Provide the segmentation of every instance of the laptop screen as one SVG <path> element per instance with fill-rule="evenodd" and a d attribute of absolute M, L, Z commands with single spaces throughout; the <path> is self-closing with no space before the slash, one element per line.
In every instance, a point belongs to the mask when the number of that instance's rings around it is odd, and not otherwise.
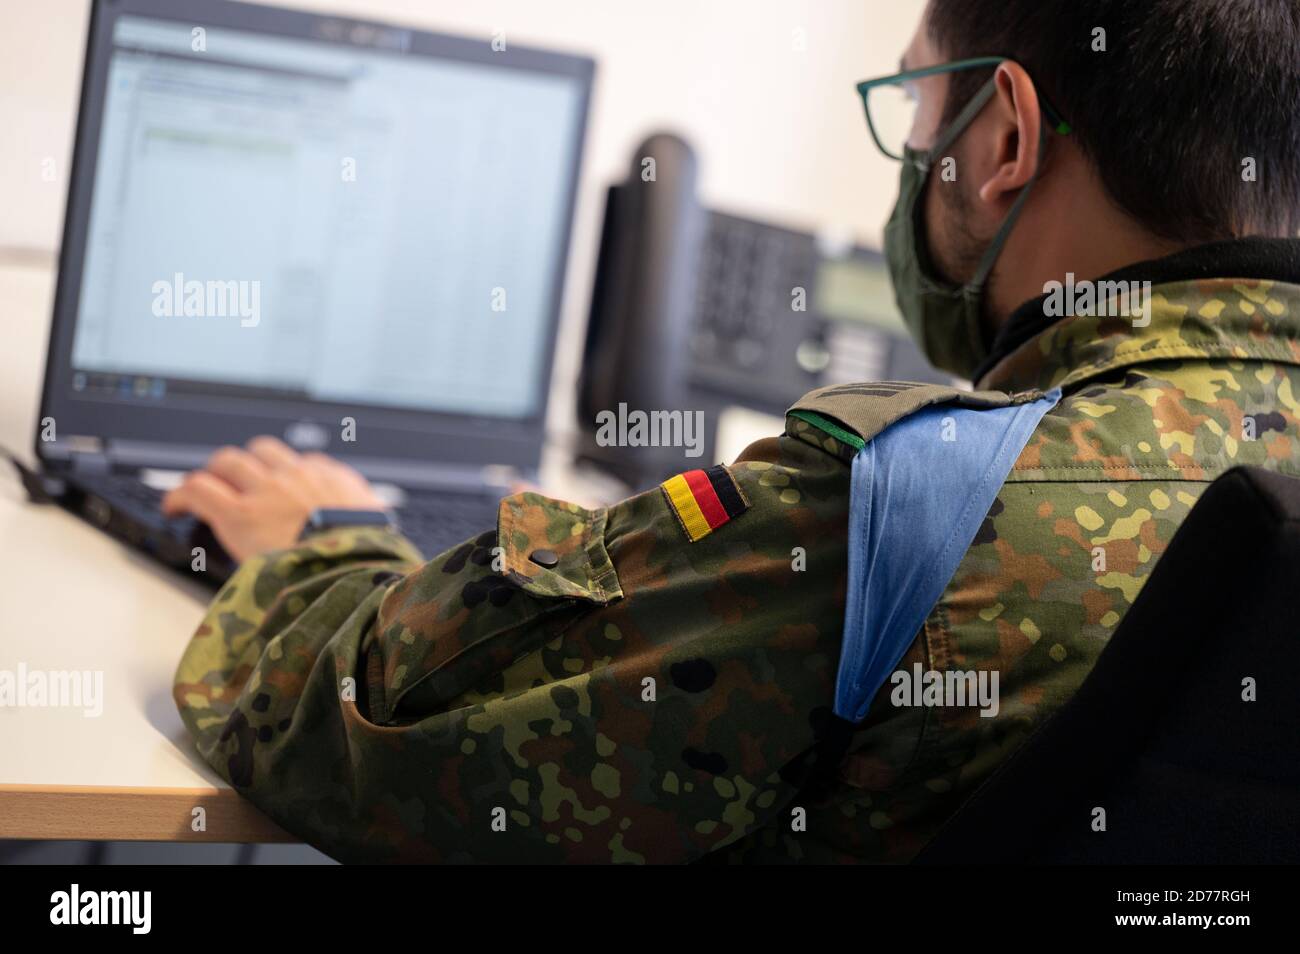
<path fill-rule="evenodd" d="M 581 77 L 369 47 L 356 47 L 136 16 L 120 16 L 114 26 L 71 356 L 72 388 L 85 398 L 119 396 L 150 403 L 188 395 L 276 397 L 520 419 L 537 415 L 549 369 L 549 342 L 565 258 L 571 189 L 586 104 Z"/>

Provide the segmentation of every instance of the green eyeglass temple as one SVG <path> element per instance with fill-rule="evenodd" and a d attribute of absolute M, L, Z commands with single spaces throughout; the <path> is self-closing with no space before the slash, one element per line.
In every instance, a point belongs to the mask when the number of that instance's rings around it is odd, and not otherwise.
<path fill-rule="evenodd" d="M 939 74 L 994 67 L 1011 58 L 989 56 L 966 59 L 914 70 L 905 71 L 858 83 L 856 87 L 862 99 L 869 127 L 874 141 L 883 154 L 894 159 L 903 159 L 884 145 L 872 119 L 868 96 L 872 89 L 883 86 L 900 84 L 909 81 Z M 1042 93 L 1038 92 L 1039 103 L 1055 132 L 1061 135 L 1069 135 L 1073 131 L 1072 127 L 1051 104 Z"/>

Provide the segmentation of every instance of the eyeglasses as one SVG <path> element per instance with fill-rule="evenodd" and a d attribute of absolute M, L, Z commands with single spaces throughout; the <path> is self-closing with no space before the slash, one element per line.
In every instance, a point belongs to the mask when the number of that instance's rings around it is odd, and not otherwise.
<path fill-rule="evenodd" d="M 915 120 L 918 100 L 906 86 L 913 81 L 935 75 L 995 67 L 1009 59 L 1004 57 L 978 57 L 899 73 L 858 83 L 856 87 L 863 101 L 869 128 L 876 145 L 890 159 L 901 160 Z M 966 108 L 953 126 L 963 128 L 994 94 L 991 82 Z M 1070 135 L 1072 128 L 1039 92 L 1039 103 L 1053 130 L 1062 135 Z"/>

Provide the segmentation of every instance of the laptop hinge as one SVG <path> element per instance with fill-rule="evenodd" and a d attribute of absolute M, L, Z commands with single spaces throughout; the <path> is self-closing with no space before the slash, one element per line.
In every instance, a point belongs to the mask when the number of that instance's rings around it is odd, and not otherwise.
<path fill-rule="evenodd" d="M 111 470 L 111 460 L 104 442 L 100 437 L 81 435 L 72 435 L 64 441 L 66 452 L 66 458 L 74 474 L 105 474 Z"/>

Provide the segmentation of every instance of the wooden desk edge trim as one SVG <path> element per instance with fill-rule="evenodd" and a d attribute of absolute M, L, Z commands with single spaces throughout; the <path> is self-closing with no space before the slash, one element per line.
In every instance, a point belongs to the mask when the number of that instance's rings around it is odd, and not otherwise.
<path fill-rule="evenodd" d="M 0 838 L 54 840 L 188 841 L 228 843 L 277 843 L 297 841 L 234 791 L 212 787 L 179 788 L 18 785 L 0 784 Z M 204 830 L 194 831 L 195 808 L 204 809 Z"/>

